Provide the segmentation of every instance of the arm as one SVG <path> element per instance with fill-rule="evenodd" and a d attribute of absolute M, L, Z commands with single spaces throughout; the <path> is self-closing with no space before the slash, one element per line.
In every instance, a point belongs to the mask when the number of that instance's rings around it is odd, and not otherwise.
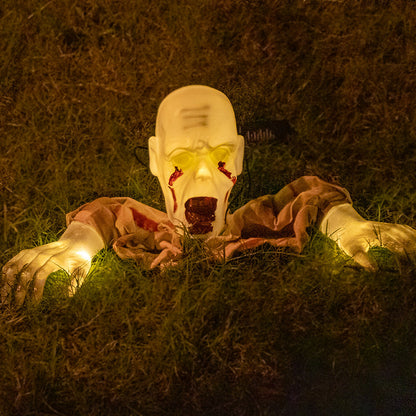
<path fill-rule="evenodd" d="M 377 269 L 377 264 L 368 254 L 369 247 L 382 246 L 399 255 L 407 255 L 416 253 L 416 230 L 406 225 L 391 224 L 366 220 L 359 215 L 349 203 L 345 203 L 332 207 L 325 215 L 320 225 L 320 231 L 336 242 L 340 248 L 362 266 L 369 270 L 373 271 Z"/>
<path fill-rule="evenodd" d="M 127 247 L 123 247 L 123 242 L 120 237 L 127 237 L 136 233 L 139 228 L 143 232 L 132 240 L 145 252 L 148 247 L 150 252 L 156 248 L 162 250 L 166 233 L 162 231 L 156 233 L 159 224 L 168 222 L 166 214 L 143 204 L 130 198 L 111 198 L 103 197 L 86 204 L 67 214 L 67 229 L 58 241 L 23 251 L 16 256 L 3 267 L 1 296 L 3 301 L 10 301 L 14 297 L 16 304 L 21 305 L 29 291 L 37 302 L 42 297 L 44 285 L 49 274 L 61 269 L 65 270 L 72 275 L 71 291 L 81 284 L 90 267 L 92 257 L 102 248 L 116 244 L 117 252 L 120 255 L 133 249 L 130 243 L 126 242 Z M 156 260 L 151 264 L 163 262 L 163 257 L 153 254 Z M 150 238 L 150 249 L 147 240 L 154 231 L 158 238 Z M 133 257 L 127 255 L 123 257 Z"/>
<path fill-rule="evenodd" d="M 30 249 L 24 250 L 11 259 L 2 269 L 2 281 L 1 298 L 4 303 L 14 300 L 17 305 L 22 305 L 27 294 L 32 295 L 35 301 L 39 301 L 42 296 L 45 283 L 48 275 L 58 270 L 64 270 L 73 276 L 69 292 L 82 282 L 89 270 L 92 257 L 101 249 L 108 245 L 121 234 L 128 230 L 117 229 L 117 220 L 122 207 L 128 198 L 99 198 L 67 214 L 67 229 L 58 241 Z"/>
<path fill-rule="evenodd" d="M 49 274 L 62 269 L 72 275 L 71 289 L 80 284 L 89 271 L 92 257 L 106 245 L 97 231 L 91 226 L 78 221 L 73 221 L 58 241 L 23 251 L 10 260 L 2 269 L 2 284 L 1 297 L 3 302 L 10 301 L 13 294 L 17 305 L 22 304 L 29 290 L 33 290 L 34 301 L 39 301 L 42 296 L 45 283 Z"/>

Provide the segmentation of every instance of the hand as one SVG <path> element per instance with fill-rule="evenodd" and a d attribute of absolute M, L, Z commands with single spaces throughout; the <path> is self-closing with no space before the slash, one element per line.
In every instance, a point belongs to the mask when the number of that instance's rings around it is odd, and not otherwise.
<path fill-rule="evenodd" d="M 406 225 L 392 224 L 380 222 L 367 221 L 360 216 L 353 208 L 350 204 L 343 204 L 334 207 L 326 214 L 319 229 L 330 238 L 334 240 L 345 253 L 353 258 L 359 264 L 369 270 L 373 271 L 377 269 L 377 265 L 373 259 L 368 255 L 369 248 L 377 246 L 384 247 L 396 254 L 403 256 L 416 256 L 416 230 Z"/>
<path fill-rule="evenodd" d="M 11 260 L 2 268 L 2 283 L 1 296 L 2 302 L 10 302 L 14 295 L 14 301 L 18 306 L 22 305 L 27 294 L 32 295 L 35 302 L 39 301 L 42 296 L 47 277 L 52 273 L 59 270 L 63 270 L 72 275 L 70 293 L 80 285 L 89 271 L 92 257 L 105 245 L 96 231 L 89 226 L 78 222 L 72 222 L 59 241 L 22 251 Z"/>
<path fill-rule="evenodd" d="M 340 248 L 362 266 L 369 270 L 373 271 L 377 270 L 377 265 L 373 259 L 367 254 L 370 247 L 383 247 L 400 256 L 416 256 L 416 230 L 406 225 L 392 224 L 379 222 L 365 221 L 366 222 L 349 223 L 345 226 L 344 231 L 337 241 Z"/>
<path fill-rule="evenodd" d="M 72 275 L 71 287 L 75 286 L 77 282 L 82 282 L 90 269 L 91 259 L 87 252 L 72 247 L 68 241 L 59 241 L 22 251 L 12 259 L 3 267 L 2 274 L 3 286 L 1 292 L 1 297 L 3 302 L 8 302 L 13 294 L 15 302 L 18 306 L 22 305 L 26 295 L 30 293 L 36 302 L 41 299 L 47 277 L 52 273 L 59 270 L 64 270 Z"/>

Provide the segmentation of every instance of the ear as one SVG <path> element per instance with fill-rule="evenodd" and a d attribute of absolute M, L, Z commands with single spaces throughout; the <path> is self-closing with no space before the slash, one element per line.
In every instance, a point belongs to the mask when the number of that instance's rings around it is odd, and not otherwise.
<path fill-rule="evenodd" d="M 148 139 L 149 156 L 149 165 L 151 173 L 155 176 L 158 176 L 159 171 L 158 166 L 159 145 L 159 141 L 158 137 L 154 136 L 153 136 Z"/>
<path fill-rule="evenodd" d="M 244 150 L 244 137 L 238 134 L 237 139 L 237 148 L 235 152 L 235 160 L 236 174 L 237 176 L 241 174 L 243 168 Z"/>

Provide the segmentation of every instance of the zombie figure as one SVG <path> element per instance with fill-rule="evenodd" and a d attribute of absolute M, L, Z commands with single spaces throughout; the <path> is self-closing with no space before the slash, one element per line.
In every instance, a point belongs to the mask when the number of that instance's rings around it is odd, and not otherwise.
<path fill-rule="evenodd" d="M 307 227 L 315 225 L 330 238 L 336 241 L 341 249 L 363 267 L 374 270 L 377 266 L 367 253 L 370 247 L 381 245 L 399 254 L 416 252 L 416 231 L 408 226 L 366 221 L 354 210 L 349 194 L 345 189 L 325 182 L 316 177 L 303 177 L 293 182 L 274 195 L 266 195 L 251 201 L 233 213 L 227 213 L 228 199 L 232 188 L 242 170 L 244 141 L 237 133 L 234 111 L 228 98 L 221 92 L 206 86 L 193 85 L 181 88 L 171 93 L 162 102 L 158 111 L 155 136 L 149 139 L 150 170 L 158 178 L 164 195 L 167 214 L 129 198 L 100 198 L 67 214 L 67 229 L 58 241 L 21 252 L 4 266 L 2 297 L 5 302 L 13 295 L 17 304 L 22 304 L 28 291 L 37 301 L 41 298 L 45 282 L 50 273 L 62 269 L 75 276 L 77 281 L 88 273 L 93 256 L 104 247 L 111 246 L 121 258 L 133 258 L 145 268 L 166 267 L 181 261 L 181 243 L 184 233 L 203 240 L 208 255 L 215 259 L 229 258 L 237 251 L 246 250 L 267 243 L 277 247 L 285 247 L 300 252 L 308 240 Z"/>

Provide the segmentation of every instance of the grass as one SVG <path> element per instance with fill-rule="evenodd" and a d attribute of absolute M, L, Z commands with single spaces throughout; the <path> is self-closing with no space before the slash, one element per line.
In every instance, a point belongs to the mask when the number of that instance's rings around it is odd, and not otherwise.
<path fill-rule="evenodd" d="M 23 249 L 55 240 L 64 230 L 66 213 L 99 196 L 129 196 L 163 210 L 163 198 L 156 179 L 134 159 L 134 149 L 153 134 L 157 107 L 163 97 L 177 87 L 194 83 L 208 84 L 225 92 L 233 102 L 239 126 L 275 118 L 287 119 L 297 133 L 273 143 L 262 143 L 245 149 L 250 173 L 239 178 L 233 209 L 257 196 L 275 192 L 302 174 L 314 174 L 345 186 L 351 193 L 356 209 L 368 219 L 416 225 L 415 165 L 416 7 L 412 2 L 342 1 L 156 1 L 4 0 L 0 6 L 0 265 Z M 66 295 L 67 277 L 60 272 L 50 276 L 41 305 L 21 308 L 2 306 L 0 313 L 0 415 L 13 415 L 410 415 L 416 412 L 416 318 L 415 264 L 398 260 L 381 249 L 373 251 L 381 266 L 377 273 L 369 273 L 357 267 L 316 230 L 311 230 L 311 241 L 300 256 L 267 247 L 240 255 L 225 264 L 206 261 L 198 245 L 190 243 L 183 263 L 164 272 L 143 270 L 132 262 L 119 260 L 110 249 L 98 254 L 89 277 L 73 298 Z"/>

